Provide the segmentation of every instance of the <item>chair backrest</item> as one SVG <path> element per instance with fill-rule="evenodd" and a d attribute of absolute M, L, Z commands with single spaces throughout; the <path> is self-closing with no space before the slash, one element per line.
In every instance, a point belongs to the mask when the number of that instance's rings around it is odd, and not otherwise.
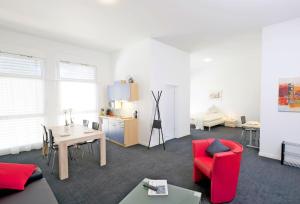
<path fill-rule="evenodd" d="M 54 146 L 54 137 L 51 129 L 47 130 L 49 131 L 49 140 L 50 148 L 53 148 Z"/>
<path fill-rule="evenodd" d="M 92 129 L 97 130 L 99 130 L 99 123 L 95 122 L 93 122 L 92 125 Z"/>
<path fill-rule="evenodd" d="M 43 141 L 44 143 L 48 143 L 49 141 L 47 129 L 45 125 L 41 124 L 43 131 Z"/>
<path fill-rule="evenodd" d="M 89 120 L 83 120 L 83 125 L 84 127 L 88 127 L 89 123 Z"/>
<path fill-rule="evenodd" d="M 241 116 L 241 123 L 244 124 L 246 123 L 246 116 Z"/>

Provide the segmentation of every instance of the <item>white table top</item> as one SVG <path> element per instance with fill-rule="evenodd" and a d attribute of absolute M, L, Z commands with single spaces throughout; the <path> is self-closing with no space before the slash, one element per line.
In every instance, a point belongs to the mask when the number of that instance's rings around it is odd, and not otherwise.
<path fill-rule="evenodd" d="M 49 128 L 53 131 L 52 132 L 54 137 L 55 143 L 60 144 L 58 143 L 72 140 L 76 140 L 82 138 L 89 137 L 97 135 L 104 135 L 102 134 L 103 132 L 102 131 L 90 129 L 85 127 L 81 125 L 76 125 L 72 126 L 54 126 Z"/>
<path fill-rule="evenodd" d="M 256 121 L 249 121 L 244 124 L 242 124 L 242 127 L 251 128 L 259 129 L 261 125 L 260 126 L 260 122 Z"/>

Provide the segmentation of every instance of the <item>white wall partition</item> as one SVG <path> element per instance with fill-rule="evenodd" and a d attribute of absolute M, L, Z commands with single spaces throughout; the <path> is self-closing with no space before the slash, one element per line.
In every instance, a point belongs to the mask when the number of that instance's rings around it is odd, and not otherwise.
<path fill-rule="evenodd" d="M 125 107 L 130 109 L 126 111 L 128 115 L 132 116 L 133 111 L 137 110 L 139 120 L 138 129 L 139 143 L 142 144 L 147 145 L 147 139 L 150 133 L 150 121 L 152 117 L 150 111 L 148 110 L 152 103 L 152 96 L 151 96 L 149 79 L 150 75 L 150 49 L 149 40 L 145 40 L 134 44 L 126 48 L 115 53 L 114 54 L 113 67 L 114 65 L 114 80 L 125 80 L 128 76 L 132 76 L 138 84 L 139 94 L 139 101 L 135 102 L 129 107 Z"/>
<path fill-rule="evenodd" d="M 269 26 L 263 29 L 263 41 L 262 45 L 263 49 L 262 67 L 261 108 L 261 124 L 262 122 L 259 155 L 276 159 L 280 159 L 281 147 L 281 142 L 284 140 L 290 142 L 300 143 L 300 112 L 278 112 L 278 84 L 280 78 L 300 77 L 300 67 L 299 69 L 300 61 L 300 18 L 293 20 Z"/>
<path fill-rule="evenodd" d="M 167 91 L 167 86 L 170 85 L 175 88 L 175 100 L 174 104 L 175 108 L 174 116 L 175 120 L 175 134 L 173 138 L 177 138 L 185 136 L 190 134 L 190 119 L 189 115 L 190 105 L 190 61 L 189 54 L 183 51 L 168 45 L 155 40 L 151 40 L 151 71 L 152 77 L 150 82 L 152 90 L 157 90 L 162 89 L 163 91 Z M 165 120 L 166 125 L 170 125 L 169 120 Z M 161 108 L 169 108 L 166 106 L 162 106 L 165 104 L 161 104 Z M 157 144 L 158 140 L 154 140 L 153 144 Z M 165 97 L 164 92 L 162 97 Z"/>
<path fill-rule="evenodd" d="M 161 107 L 162 117 L 162 125 L 168 128 L 162 131 L 168 131 L 170 132 L 165 132 L 169 139 L 182 137 L 190 134 L 189 123 L 189 108 L 190 88 L 189 55 L 186 53 L 173 47 L 152 39 L 146 39 L 146 40 L 136 43 L 116 53 L 114 61 L 114 80 L 120 80 L 125 79 L 129 76 L 131 76 L 138 82 L 140 99 L 131 107 L 131 113 L 136 109 L 139 113 L 139 144 L 148 145 L 150 133 L 154 112 L 155 104 L 150 90 L 163 90 Z M 172 97 L 166 98 L 169 95 L 165 95 L 166 87 L 170 85 L 175 88 L 174 110 L 170 115 L 166 116 L 167 112 L 172 110 L 167 106 Z M 158 144 L 158 133 L 155 129 L 151 145 L 154 146 Z M 175 126 L 175 130 L 172 132 L 172 126 Z M 173 118 L 168 116 L 173 115 Z"/>

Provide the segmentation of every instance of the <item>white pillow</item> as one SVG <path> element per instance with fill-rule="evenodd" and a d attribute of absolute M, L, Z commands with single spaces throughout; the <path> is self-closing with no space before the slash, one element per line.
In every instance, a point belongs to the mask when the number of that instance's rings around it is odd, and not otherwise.
<path fill-rule="evenodd" d="M 212 106 L 208 109 L 208 113 L 220 113 L 221 112 L 217 107 L 213 105 L 214 106 Z"/>
<path fill-rule="evenodd" d="M 210 113 L 212 114 L 208 114 L 204 117 L 203 121 L 211 121 L 221 119 L 225 116 L 221 113 Z"/>

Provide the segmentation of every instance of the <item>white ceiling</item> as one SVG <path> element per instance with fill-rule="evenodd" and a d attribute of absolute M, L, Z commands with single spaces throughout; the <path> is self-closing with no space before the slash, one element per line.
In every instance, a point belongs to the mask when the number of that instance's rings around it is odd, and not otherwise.
<path fill-rule="evenodd" d="M 235 35 L 247 32 L 258 31 L 264 26 L 294 18 L 300 17 L 300 0 L 118 0 L 118 4 L 108 5 L 99 4 L 99 0 L 0 0 L 0 25 L 8 28 L 78 45 L 105 50 L 113 50 L 122 48 L 131 43 L 145 38 L 152 37 L 187 51 L 192 51 L 210 42 L 217 41 Z"/>

